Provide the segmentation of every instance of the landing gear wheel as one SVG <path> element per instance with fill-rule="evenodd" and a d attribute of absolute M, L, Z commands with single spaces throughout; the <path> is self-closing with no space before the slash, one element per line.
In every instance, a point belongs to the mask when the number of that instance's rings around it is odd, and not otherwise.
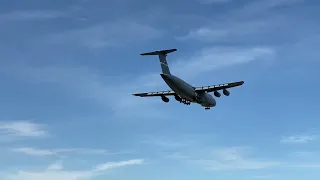
<path fill-rule="evenodd" d="M 205 110 L 210 110 L 210 107 L 206 107 Z"/>
<path fill-rule="evenodd" d="M 190 105 L 191 104 L 190 101 L 186 100 L 187 99 L 183 99 L 179 102 L 185 104 L 186 105 Z"/>

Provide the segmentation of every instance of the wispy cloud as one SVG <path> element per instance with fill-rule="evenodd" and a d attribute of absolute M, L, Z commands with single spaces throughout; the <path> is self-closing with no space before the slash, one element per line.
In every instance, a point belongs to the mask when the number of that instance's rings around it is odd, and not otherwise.
<path fill-rule="evenodd" d="M 48 166 L 47 170 L 58 171 L 63 169 L 63 162 L 62 161 L 58 161 L 58 162 L 52 164 Z"/>
<path fill-rule="evenodd" d="M 290 154 L 290 157 L 302 159 L 315 159 L 313 158 L 318 157 L 319 153 L 320 152 L 308 151 L 296 151 L 298 152 L 294 152 Z"/>
<path fill-rule="evenodd" d="M 206 170 L 215 171 L 222 171 L 226 172 L 235 171 L 246 171 L 250 170 L 253 171 L 265 169 L 286 168 L 291 169 L 295 168 L 314 169 L 320 168 L 319 163 L 314 159 L 318 154 L 313 152 L 312 154 L 304 152 L 302 153 L 296 153 L 296 155 L 303 155 L 303 159 L 301 158 L 297 159 L 295 155 L 293 159 L 273 158 L 262 155 L 261 157 L 261 152 L 254 151 L 257 149 L 249 146 L 220 146 L 218 145 L 212 146 L 212 140 L 208 145 L 208 141 L 184 141 L 180 138 L 167 138 L 168 144 L 158 141 L 155 137 L 153 143 L 150 143 L 148 148 L 155 148 L 157 154 L 162 158 L 178 161 L 202 168 Z M 271 175 L 261 176 L 255 176 L 254 178 L 266 179 L 271 177 Z M 163 137 L 158 139 L 166 140 Z M 259 153 L 260 155 L 255 155 L 255 153 Z"/>
<path fill-rule="evenodd" d="M 261 13 L 267 12 L 274 8 L 281 7 L 287 7 L 293 5 L 298 5 L 296 4 L 306 1 L 304 0 L 259 0 L 257 1 L 252 1 L 244 6 L 243 8 L 232 11 L 231 11 L 230 15 L 232 15 L 232 17 L 237 18 L 249 17 Z"/>
<path fill-rule="evenodd" d="M 178 60 L 174 65 L 173 63 L 173 69 L 175 73 L 189 78 L 196 77 L 202 73 L 211 72 L 217 69 L 229 67 L 249 63 L 255 61 L 263 61 L 263 60 L 271 62 L 276 59 L 276 53 L 275 49 L 268 47 L 254 47 L 248 48 L 226 47 L 212 47 L 206 48 L 201 50 L 190 57 L 186 58 L 182 61 Z"/>
<path fill-rule="evenodd" d="M 169 138 L 161 137 L 157 137 L 159 138 L 149 138 L 140 142 L 143 144 L 146 144 L 150 146 L 152 146 L 158 149 L 170 149 L 185 148 L 189 146 L 194 145 L 195 141 L 191 140 L 185 141 L 179 141 L 179 142 Z"/>
<path fill-rule="evenodd" d="M 33 83 L 54 83 L 56 87 L 65 89 L 67 93 L 94 100 L 99 104 L 112 109 L 118 116 L 137 116 L 147 118 L 164 116 L 155 106 L 148 106 L 152 103 L 156 104 L 155 102 L 162 103 L 157 99 L 145 99 L 134 97 L 130 94 L 137 92 L 144 91 L 166 90 L 167 88 L 159 76 L 159 72 L 149 74 L 145 74 L 135 77 L 129 77 L 125 80 L 118 76 L 119 81 L 115 84 L 114 77 L 109 77 L 96 69 L 92 69 L 85 67 L 42 67 L 18 66 L 3 66 L 0 71 L 4 72 L 22 80 Z M 255 61 L 264 60 L 271 61 L 275 58 L 276 54 L 274 49 L 267 47 L 235 48 L 236 47 L 212 47 L 210 48 L 201 49 L 190 56 L 185 57 L 181 56 L 177 59 L 168 59 L 172 72 L 183 78 L 191 79 L 197 77 L 203 73 L 211 72 L 215 70 L 227 67 L 249 63 Z M 159 66 L 159 62 L 156 58 L 154 66 Z M 141 113 L 142 110 L 146 112 L 148 108 L 148 113 Z M 128 113 L 123 113 L 125 111 Z"/>
<path fill-rule="evenodd" d="M 256 176 L 252 177 L 255 179 L 270 179 L 275 177 L 272 175 L 258 175 Z"/>
<path fill-rule="evenodd" d="M 17 137 L 42 137 L 48 135 L 48 133 L 45 125 L 37 124 L 30 121 L 7 121 L 5 122 L 0 122 L 0 135 L 4 136 Z"/>
<path fill-rule="evenodd" d="M 145 161 L 142 159 L 136 159 L 132 160 L 117 162 L 110 162 L 99 165 L 95 167 L 95 171 L 104 171 L 109 169 L 114 168 L 125 166 L 132 165 L 138 165 L 143 163 Z"/>
<path fill-rule="evenodd" d="M 97 149 L 79 148 L 71 148 L 51 149 L 41 149 L 29 147 L 22 147 L 20 148 L 12 148 L 11 150 L 14 152 L 22 153 L 27 155 L 34 156 L 56 156 L 66 154 L 78 154 L 87 155 L 85 154 L 92 155 L 108 155 L 123 154 L 127 152 L 110 152 L 106 150 L 101 149 Z"/>
<path fill-rule="evenodd" d="M 164 155 L 161 158 L 176 160 L 189 164 L 203 168 L 207 170 L 218 171 L 234 171 L 251 170 L 255 170 L 278 167 L 283 165 L 281 161 L 272 159 L 265 157 L 254 156 L 253 148 L 244 146 L 234 147 L 212 145 L 212 134 L 211 136 L 207 134 L 207 139 L 202 138 L 202 140 L 190 139 L 191 137 L 195 138 L 200 136 L 200 134 L 192 136 L 185 136 L 185 138 L 167 138 L 168 145 L 159 140 L 164 140 L 165 138 L 154 139 L 153 143 L 150 143 L 149 146 L 154 147 L 157 153 Z"/>
<path fill-rule="evenodd" d="M 55 152 L 50 150 L 38 149 L 37 149 L 26 147 L 22 148 L 17 148 L 11 149 L 15 152 L 23 153 L 28 155 L 35 156 L 43 156 L 54 155 L 57 153 Z"/>
<path fill-rule="evenodd" d="M 285 14 L 273 13 L 273 9 L 285 6 L 296 5 L 304 0 L 261 0 L 257 1 L 252 1 L 244 5 L 244 7 L 238 8 L 235 9 L 214 17 L 212 17 L 212 21 L 199 27 L 198 26 L 190 30 L 188 34 L 176 37 L 176 39 L 184 41 L 188 40 L 197 41 L 208 43 L 231 44 L 263 44 L 270 43 L 270 36 L 277 37 L 279 30 L 289 32 L 285 35 L 296 39 L 297 34 L 300 33 L 301 29 L 305 29 L 311 31 L 304 27 L 298 26 L 292 31 L 292 28 L 288 29 L 288 28 L 295 24 L 298 19 L 291 16 L 286 16 Z M 305 24 L 310 22 L 300 20 L 300 23 Z"/>
<path fill-rule="evenodd" d="M 45 170 L 37 171 L 22 171 L 6 173 L 2 172 L 6 175 L 0 179 L 9 180 L 26 180 L 24 179 L 41 180 L 45 179 L 48 180 L 57 180 L 55 179 L 64 180 L 90 180 L 98 176 L 105 175 L 106 171 L 112 168 L 118 168 L 126 166 L 139 165 L 143 164 L 144 160 L 140 159 L 132 159 L 132 160 L 116 162 L 110 162 L 99 165 L 96 166 L 91 169 L 87 170 L 83 170 L 73 171 L 64 169 L 63 164 L 60 162 L 55 163 L 48 166 Z"/>
<path fill-rule="evenodd" d="M 249 157 L 245 156 L 242 148 L 234 147 L 230 147 L 232 148 L 225 148 L 214 150 L 211 156 L 206 159 L 198 160 L 195 161 L 209 170 L 220 171 L 244 170 L 254 170 L 267 168 L 279 166 L 281 163 L 277 161 L 260 160 L 259 158 Z"/>
<path fill-rule="evenodd" d="M 48 39 L 49 43 L 69 46 L 69 45 L 88 48 L 91 49 L 113 47 L 124 47 L 125 45 L 141 43 L 145 42 L 149 40 L 158 38 L 162 36 L 164 32 L 160 30 L 154 28 L 146 24 L 140 23 L 133 20 L 120 20 L 113 22 L 106 22 L 94 25 L 86 28 L 67 31 L 67 32 L 51 35 Z M 139 36 L 136 35 L 139 34 Z"/>
<path fill-rule="evenodd" d="M 316 135 L 291 135 L 293 136 L 283 137 L 281 140 L 282 143 L 293 144 L 297 144 L 306 143 L 312 141 L 314 141 L 318 139 L 318 136 Z"/>
<path fill-rule="evenodd" d="M 203 4 L 210 4 L 225 3 L 230 2 L 233 0 L 196 0 L 199 2 Z"/>
<path fill-rule="evenodd" d="M 295 162 L 297 163 L 292 163 L 287 166 L 287 167 L 291 168 L 306 169 L 320 169 L 320 163 L 316 162 L 311 162 L 307 163 Z"/>
<path fill-rule="evenodd" d="M 240 21 L 242 22 L 234 21 L 228 21 L 214 24 L 205 26 L 200 28 L 191 30 L 186 36 L 177 37 L 178 40 L 193 40 L 205 42 L 225 42 L 223 43 L 230 42 L 238 42 L 244 38 L 241 37 L 247 36 L 245 37 L 256 35 L 261 35 L 274 27 L 277 23 L 273 20 L 251 20 L 249 21 Z"/>
<path fill-rule="evenodd" d="M 0 22 L 3 21 L 22 21 L 39 20 L 44 20 L 56 18 L 61 17 L 65 14 L 64 13 L 57 11 L 44 11 L 41 10 L 37 11 L 13 11 L 9 13 L 4 14 L 0 14 Z"/>
<path fill-rule="evenodd" d="M 175 152 L 164 156 L 165 158 L 174 159 L 186 159 L 190 157 L 186 155 L 184 155 L 180 152 Z"/>

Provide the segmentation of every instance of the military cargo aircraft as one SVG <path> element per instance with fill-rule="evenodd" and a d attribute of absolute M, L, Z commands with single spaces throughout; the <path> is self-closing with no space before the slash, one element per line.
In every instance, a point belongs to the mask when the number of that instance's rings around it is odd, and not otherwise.
<path fill-rule="evenodd" d="M 195 87 L 191 85 L 175 75 L 171 74 L 167 61 L 167 54 L 177 51 L 177 49 L 166 49 L 168 50 L 163 50 L 143 53 L 139 55 L 145 56 L 152 55 L 157 55 L 159 58 L 162 71 L 160 75 L 165 82 L 170 88 L 172 90 L 152 92 L 139 93 L 133 94 L 134 96 L 145 97 L 160 97 L 165 103 L 169 102 L 169 98 L 166 96 L 174 96 L 177 101 L 184 104 L 189 105 L 192 103 L 198 103 L 207 110 L 208 110 L 212 107 L 216 106 L 216 100 L 208 93 L 213 92 L 215 97 L 219 97 L 222 95 L 217 91 L 221 90 L 225 96 L 229 96 L 230 92 L 227 89 L 243 85 L 245 81 L 241 81 L 221 84 L 207 86 Z"/>

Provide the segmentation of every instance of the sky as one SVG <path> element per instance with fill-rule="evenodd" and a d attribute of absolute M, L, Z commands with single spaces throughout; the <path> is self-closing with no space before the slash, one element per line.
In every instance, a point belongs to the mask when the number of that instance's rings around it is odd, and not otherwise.
<path fill-rule="evenodd" d="M 112 0 L 32 0 L 26 1 L 10 0 L 0 0 L 0 163 L 0 179 L 5 180 L 137 180 L 215 179 L 220 180 L 252 180 L 259 179 L 282 180 L 318 179 L 320 166 L 320 126 L 319 97 L 320 86 L 318 70 L 320 66 L 320 33 L 320 2 L 308 0 L 189 0 L 182 1 Z M 217 106 L 207 111 L 197 103 L 186 107 L 170 97 L 170 103 L 163 103 L 159 97 L 145 98 L 133 97 L 132 93 L 169 90 L 159 75 L 161 71 L 157 56 L 139 56 L 140 53 L 177 47 L 177 51 L 167 56 L 171 72 L 195 86 L 212 85 L 244 80 L 243 86 L 230 89 L 231 95 L 216 98 Z"/>

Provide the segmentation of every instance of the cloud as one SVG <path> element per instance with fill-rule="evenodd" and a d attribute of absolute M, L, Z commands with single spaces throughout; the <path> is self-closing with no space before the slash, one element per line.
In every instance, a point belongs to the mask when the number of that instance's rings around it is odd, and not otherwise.
<path fill-rule="evenodd" d="M 256 179 L 270 179 L 275 177 L 272 175 L 258 175 L 253 177 Z"/>
<path fill-rule="evenodd" d="M 318 136 L 316 135 L 291 135 L 293 136 L 283 137 L 281 140 L 282 143 L 291 144 L 297 144 L 306 143 L 312 141 L 314 141 L 318 139 Z"/>
<path fill-rule="evenodd" d="M 128 117 L 152 118 L 166 116 L 155 106 L 163 102 L 155 98 L 138 98 L 131 95 L 133 93 L 160 90 L 167 90 L 168 88 L 159 76 L 159 72 L 131 75 L 127 74 L 111 77 L 96 69 L 91 69 L 87 67 L 72 67 L 50 66 L 39 67 L 23 66 L 13 66 L 1 66 L 0 71 L 19 79 L 30 83 L 40 85 L 44 83 L 49 84 L 54 84 L 55 88 L 62 88 L 68 94 L 82 98 L 94 100 L 98 104 L 112 110 L 116 116 L 123 117 Z M 210 47 L 201 49 L 190 56 L 183 55 L 176 59 L 168 58 L 171 70 L 177 75 L 189 80 L 197 77 L 203 73 L 207 73 L 219 69 L 249 63 L 255 61 L 261 61 L 265 60 L 270 62 L 276 57 L 276 51 L 269 47 L 249 47 L 245 48 L 231 47 Z M 157 57 L 154 61 L 154 66 L 160 66 Z"/>
<path fill-rule="evenodd" d="M 107 151 L 108 150 L 98 149 L 79 148 L 70 148 L 52 149 L 40 149 L 29 147 L 22 147 L 20 148 L 12 148 L 11 150 L 14 152 L 21 153 L 32 156 L 56 156 L 64 154 L 73 154 L 92 155 L 108 155 L 123 154 L 126 152 L 115 152 L 115 153 Z"/>
<path fill-rule="evenodd" d="M 312 163 L 314 162 L 305 163 L 297 162 L 298 163 L 293 163 L 288 165 L 287 167 L 292 168 L 296 168 L 303 169 L 301 168 L 306 169 L 320 169 L 320 163 L 316 162 Z"/>
<path fill-rule="evenodd" d="M 154 28 L 148 25 L 131 20 L 120 20 L 113 22 L 106 22 L 94 25 L 93 26 L 81 29 L 72 30 L 62 33 L 52 35 L 47 39 L 50 44 L 66 45 L 69 46 L 69 45 L 87 48 L 90 49 L 102 48 L 115 47 L 124 47 L 125 45 L 132 44 L 143 43 L 149 40 L 155 39 L 161 37 L 164 32 L 160 30 Z M 139 34 L 139 36 L 136 35 Z"/>
<path fill-rule="evenodd" d="M 9 13 L 4 14 L 0 14 L 0 22 L 3 21 L 24 21 L 39 20 L 43 20 L 52 19 L 56 18 L 61 17 L 64 15 L 62 12 L 54 11 L 44 11 L 38 10 L 40 11 L 13 11 Z"/>
<path fill-rule="evenodd" d="M 174 159 L 186 159 L 190 157 L 185 155 L 184 155 L 180 152 L 175 152 L 164 156 L 165 158 Z"/>
<path fill-rule="evenodd" d="M 23 147 L 25 148 L 14 148 L 13 151 L 16 152 L 22 153 L 33 156 L 44 156 L 55 155 L 56 153 L 56 152 L 49 150 L 36 149 L 27 147 Z"/>
<path fill-rule="evenodd" d="M 124 161 L 118 162 L 110 162 L 106 163 L 96 166 L 95 171 L 104 171 L 109 169 L 114 168 L 130 165 L 138 165 L 143 163 L 145 161 L 141 159 L 135 159 L 133 160 Z"/>
<path fill-rule="evenodd" d="M 62 161 L 59 161 L 55 163 L 48 166 L 47 170 L 58 171 L 63 169 L 63 166 Z"/>
<path fill-rule="evenodd" d="M 46 126 L 39 124 L 34 123 L 29 121 L 9 121 L 7 122 L 0 122 L 0 135 L 8 136 L 13 137 L 42 137 L 48 135 L 48 133 L 46 130 Z"/>
<path fill-rule="evenodd" d="M 181 140 L 182 141 L 176 141 L 170 138 L 162 137 L 150 137 L 145 140 L 141 141 L 142 144 L 146 144 L 150 146 L 152 146 L 158 149 L 172 149 L 183 148 L 190 147 L 190 146 L 195 144 L 195 141 L 193 140 L 189 140 L 185 141 Z"/>
<path fill-rule="evenodd" d="M 292 157 L 297 158 L 310 159 L 314 159 L 314 157 L 318 157 L 319 152 L 318 154 L 318 152 L 308 151 L 297 151 L 299 152 L 294 152 L 289 155 Z"/>
<path fill-rule="evenodd" d="M 173 66 L 175 73 L 183 76 L 184 77 L 195 77 L 201 73 L 210 72 L 216 69 L 224 68 L 233 66 L 238 65 L 249 63 L 253 61 L 264 60 L 268 61 L 272 61 L 276 58 L 276 53 L 275 49 L 268 47 L 253 47 L 249 48 L 227 47 L 221 47 L 217 46 L 219 47 L 214 47 L 206 48 L 183 60 L 178 60 Z"/>
<path fill-rule="evenodd" d="M 281 163 L 277 161 L 271 161 L 256 159 L 258 158 L 246 157 L 244 154 L 243 148 L 235 147 L 231 147 L 229 148 L 223 148 L 214 150 L 211 155 L 208 159 L 196 160 L 197 163 L 204 166 L 207 170 L 222 171 L 244 170 L 255 170 L 269 168 L 279 166 Z"/>
<path fill-rule="evenodd" d="M 243 8 L 231 12 L 232 17 L 237 17 L 238 15 L 238 18 L 245 17 L 249 17 L 255 14 L 262 13 L 267 11 L 273 8 L 279 7 L 283 7 L 293 5 L 298 5 L 296 4 L 306 1 L 304 0 L 259 0 L 257 1 L 252 1 L 252 2 L 245 5 L 245 7 L 241 7 Z"/>
<path fill-rule="evenodd" d="M 267 158 L 255 157 L 254 154 L 253 148 L 243 146 L 235 147 L 221 146 L 217 145 L 213 146 L 210 144 L 216 144 L 212 140 L 212 135 L 206 134 L 200 134 L 196 135 L 185 135 L 184 137 L 174 138 L 157 138 L 163 141 L 156 140 L 158 139 L 153 137 L 154 141 L 148 145 L 156 149 L 156 152 L 162 154 L 161 158 L 176 160 L 202 168 L 212 171 L 234 171 L 253 170 L 257 170 L 278 167 L 284 164 L 283 162 L 276 160 L 271 160 Z M 204 137 L 200 139 L 199 136 Z M 199 137 L 193 140 L 195 137 Z M 167 141 L 169 145 L 165 143 Z"/>
<path fill-rule="evenodd" d="M 191 30 L 186 36 L 178 37 L 175 39 L 184 41 L 187 40 L 193 40 L 210 43 L 211 42 L 225 42 L 223 43 L 230 42 L 228 43 L 240 41 L 245 38 L 242 38 L 245 36 L 249 38 L 254 35 L 261 35 L 274 27 L 272 25 L 276 25 L 276 22 L 273 20 L 261 20 L 239 21 L 241 22 L 236 21 L 232 21 L 228 20 L 230 21 L 221 22 Z"/>
<path fill-rule="evenodd" d="M 55 179 L 64 180 L 90 180 L 98 176 L 104 175 L 106 171 L 112 168 L 117 168 L 126 166 L 139 165 L 143 164 L 144 160 L 140 159 L 132 159 L 132 160 L 116 162 L 111 162 L 102 164 L 95 167 L 89 170 L 79 170 L 77 171 L 65 170 L 62 163 L 60 162 L 55 163 L 48 166 L 46 169 L 37 171 L 19 171 L 15 172 L 5 173 L 3 173 L 7 175 L 0 179 L 7 180 L 26 180 L 24 179 L 41 180 L 45 179 L 48 180 L 57 180 Z"/>
<path fill-rule="evenodd" d="M 193 28 L 185 35 L 175 37 L 177 40 L 186 41 L 198 41 L 203 43 L 228 44 L 260 44 L 271 43 L 271 41 L 276 41 L 281 42 L 278 39 L 279 30 L 284 32 L 285 36 L 280 38 L 286 39 L 284 38 L 288 36 L 292 38 L 296 38 L 297 34 L 301 32 L 301 28 L 310 31 L 305 25 L 297 26 L 292 31 L 292 28 L 288 29 L 288 27 L 291 27 L 297 24 L 297 21 L 302 24 L 311 23 L 307 21 L 302 21 L 293 16 L 288 16 L 284 14 L 278 14 L 271 11 L 275 8 L 292 5 L 295 5 L 304 0 L 260 0 L 258 1 L 252 1 L 243 7 L 232 10 L 212 18 L 211 22 Z M 273 40 L 269 40 L 272 35 Z"/>

